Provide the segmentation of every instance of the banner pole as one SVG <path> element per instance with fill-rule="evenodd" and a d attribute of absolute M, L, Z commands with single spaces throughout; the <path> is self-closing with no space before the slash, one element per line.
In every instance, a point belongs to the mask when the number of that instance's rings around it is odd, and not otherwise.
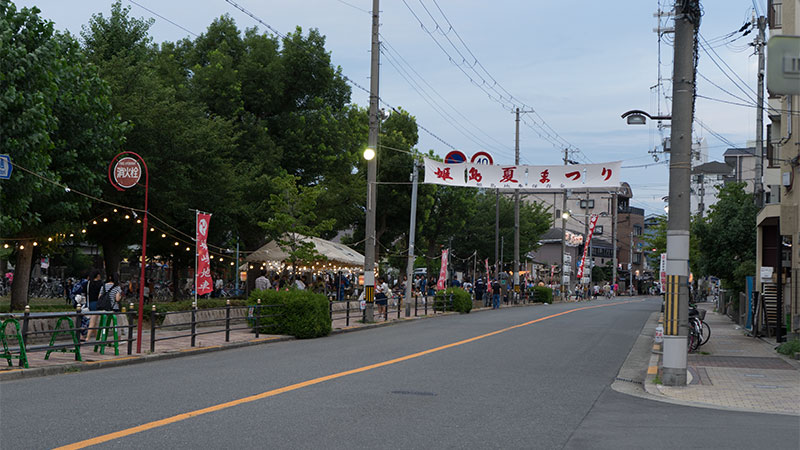
<path fill-rule="evenodd" d="M 196 228 L 195 239 L 195 259 L 194 257 L 195 262 L 194 281 L 195 281 L 194 286 L 195 287 L 194 292 L 194 300 L 195 304 L 197 303 L 198 283 L 198 272 L 197 274 L 198 266 L 198 258 L 199 254 L 198 241 L 198 224 L 199 210 L 195 210 L 196 214 L 195 221 Z"/>

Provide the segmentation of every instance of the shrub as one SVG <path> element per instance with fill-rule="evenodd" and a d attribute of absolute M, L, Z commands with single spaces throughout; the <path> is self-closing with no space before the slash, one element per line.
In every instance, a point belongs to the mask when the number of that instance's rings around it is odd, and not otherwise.
<path fill-rule="evenodd" d="M 543 303 L 552 303 L 553 299 L 553 289 L 543 286 L 534 286 L 532 289 L 533 301 Z"/>
<path fill-rule="evenodd" d="M 800 340 L 794 339 L 795 340 L 788 341 L 781 344 L 777 349 L 778 352 L 785 355 L 792 356 L 796 353 L 800 352 Z"/>
<path fill-rule="evenodd" d="M 259 331 L 263 333 L 291 335 L 300 339 L 314 338 L 328 335 L 331 331 L 331 324 L 329 312 L 329 302 L 325 295 L 303 290 L 292 289 L 288 291 L 277 291 L 273 290 L 261 291 L 256 290 L 251 292 L 248 303 L 253 305 L 261 298 L 263 308 L 261 314 L 266 315 L 260 318 Z"/>
<path fill-rule="evenodd" d="M 456 311 L 462 313 L 469 313 L 472 308 L 472 301 L 471 296 L 466 290 L 456 287 L 452 287 L 437 292 L 434 301 L 434 310 L 439 311 Z"/>

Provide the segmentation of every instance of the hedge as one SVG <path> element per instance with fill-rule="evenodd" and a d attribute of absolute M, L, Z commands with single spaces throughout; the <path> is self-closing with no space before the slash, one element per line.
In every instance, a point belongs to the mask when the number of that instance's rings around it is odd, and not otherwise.
<path fill-rule="evenodd" d="M 470 294 L 464 289 L 456 287 L 452 287 L 444 290 L 437 291 L 434 300 L 434 310 L 439 311 L 456 311 L 462 313 L 469 313 L 472 308 L 472 299 Z"/>
<path fill-rule="evenodd" d="M 553 299 L 553 289 L 543 286 L 535 286 L 531 289 L 532 293 L 534 302 L 547 303 L 552 303 Z"/>
<path fill-rule="evenodd" d="M 266 315 L 260 319 L 259 329 L 261 333 L 290 335 L 300 339 L 320 337 L 329 335 L 332 330 L 329 309 L 329 301 L 324 294 L 318 294 L 304 290 L 291 289 L 287 291 L 268 290 L 264 291 L 256 290 L 252 291 L 248 300 L 249 305 L 256 304 L 258 299 L 261 299 L 262 309 L 261 314 Z"/>

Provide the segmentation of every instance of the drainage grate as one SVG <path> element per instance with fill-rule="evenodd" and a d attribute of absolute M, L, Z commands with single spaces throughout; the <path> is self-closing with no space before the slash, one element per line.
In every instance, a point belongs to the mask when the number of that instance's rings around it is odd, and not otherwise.
<path fill-rule="evenodd" d="M 615 379 L 616 381 L 620 381 L 632 383 L 636 384 L 643 385 L 643 383 L 644 382 L 631 379 L 620 377 L 616 377 Z"/>
<path fill-rule="evenodd" d="M 398 390 L 396 391 L 391 391 L 391 393 L 395 394 L 406 395 L 427 396 L 436 396 L 437 394 L 431 392 L 413 391 Z"/>
<path fill-rule="evenodd" d="M 780 386 L 772 385 L 754 385 L 755 388 L 764 389 L 776 389 L 780 388 Z"/>

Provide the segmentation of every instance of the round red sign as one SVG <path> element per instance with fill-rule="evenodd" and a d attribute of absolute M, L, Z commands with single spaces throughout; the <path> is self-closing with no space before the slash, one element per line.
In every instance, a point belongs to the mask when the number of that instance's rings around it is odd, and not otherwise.
<path fill-rule="evenodd" d="M 141 166 L 135 159 L 128 157 L 123 157 L 115 164 L 113 175 L 117 185 L 123 188 L 131 188 L 137 184 L 141 177 Z"/>

